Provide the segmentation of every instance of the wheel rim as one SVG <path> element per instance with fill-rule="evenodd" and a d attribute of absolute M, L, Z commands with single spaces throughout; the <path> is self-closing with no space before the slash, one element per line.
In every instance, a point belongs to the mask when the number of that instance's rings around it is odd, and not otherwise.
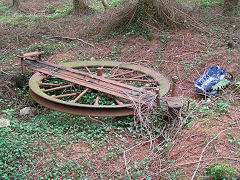
<path fill-rule="evenodd" d="M 122 116 L 133 115 L 134 111 L 131 102 L 121 99 L 118 97 L 108 97 L 116 103 L 109 105 L 107 104 L 101 103 L 102 96 L 107 94 L 102 94 L 95 90 L 79 87 L 73 84 L 65 82 L 63 84 L 53 83 L 50 76 L 47 77 L 43 74 L 37 72 L 31 77 L 29 82 L 30 92 L 31 96 L 40 104 L 49 108 L 60 111 L 77 115 L 88 116 Z M 167 93 L 170 86 L 168 80 L 163 76 L 155 71 L 145 67 L 141 66 L 123 63 L 103 61 L 84 61 L 80 62 L 74 62 L 61 64 L 64 66 L 95 74 L 97 73 L 99 67 L 103 67 L 103 75 L 106 79 L 110 79 L 116 81 L 126 84 L 138 87 L 142 87 L 154 91 L 155 86 L 160 86 L 160 94 L 163 95 Z M 83 97 L 90 92 L 97 92 L 95 102 L 90 104 L 82 104 L 84 98 Z M 79 97 L 82 92 L 84 94 L 80 97 Z M 85 97 L 90 97 L 89 95 Z M 45 89 L 41 88 L 45 87 Z"/>

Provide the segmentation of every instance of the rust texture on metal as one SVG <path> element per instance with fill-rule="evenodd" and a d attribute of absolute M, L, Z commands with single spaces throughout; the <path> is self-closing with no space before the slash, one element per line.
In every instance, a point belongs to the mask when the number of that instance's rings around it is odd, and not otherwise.
<path fill-rule="evenodd" d="M 172 92 L 171 96 L 174 97 L 178 96 L 177 95 L 177 89 L 178 77 L 177 76 L 173 76 L 172 79 Z"/>
<path fill-rule="evenodd" d="M 20 56 L 21 64 L 22 74 L 25 74 L 25 69 L 24 60 L 24 56 L 23 58 L 24 54 L 21 50 L 20 54 L 19 58 Z"/>
<path fill-rule="evenodd" d="M 156 98 L 157 106 L 160 107 L 160 99 L 161 97 L 160 92 L 160 88 L 158 85 L 158 88 L 157 86 L 155 90 L 156 94 Z"/>
<path fill-rule="evenodd" d="M 167 93 L 170 87 L 168 80 L 160 74 L 146 67 L 129 64 L 106 61 L 87 61 L 66 63 L 61 65 L 40 61 L 23 58 L 24 64 L 26 66 L 30 69 L 37 71 L 31 78 L 29 82 L 31 96 L 39 103 L 49 108 L 60 111 L 85 116 L 122 116 L 133 115 L 134 111 L 132 105 L 133 101 L 144 104 L 148 103 L 148 100 L 153 98 L 158 97 L 157 103 L 160 105 L 160 98 Z M 100 92 L 106 94 L 106 96 L 110 96 L 116 102 L 115 105 L 100 105 L 100 97 L 98 93 L 93 104 L 94 105 L 77 103 L 79 99 L 83 97 L 90 90 L 96 90 L 96 92 Z M 64 94 L 52 95 L 48 95 L 47 92 L 51 92 L 69 88 L 71 91 L 71 87 L 85 87 L 85 90 L 74 92 L 69 92 Z M 43 81 L 49 76 L 52 76 L 66 81 L 72 84 L 64 84 L 60 85 L 52 83 L 47 83 Z M 128 83 L 124 83 L 121 81 L 128 82 L 137 82 L 145 84 L 145 86 L 141 88 Z M 106 67 L 111 69 L 111 74 L 107 78 L 103 72 Z M 69 101 L 61 100 L 65 97 L 69 97 L 73 99 Z M 79 67 L 88 71 L 86 72 L 78 70 Z M 91 71 L 94 67 L 97 71 L 95 74 Z M 148 87 L 150 82 L 155 85 L 152 87 Z M 120 81 L 116 81 L 119 77 Z"/>
<path fill-rule="evenodd" d="M 97 74 L 98 76 L 102 76 L 103 74 L 103 67 L 98 67 L 97 70 Z"/>
<path fill-rule="evenodd" d="M 144 90 L 140 88 L 132 86 L 108 79 L 105 78 L 101 76 L 98 76 L 91 74 L 83 72 L 70 68 L 64 67 L 62 66 L 49 63 L 41 63 L 34 61 L 29 60 L 31 61 L 31 65 L 28 67 L 36 71 L 51 75 L 79 85 L 83 86 L 115 96 L 130 100 L 131 100 L 142 103 L 146 103 L 144 97 L 153 97 L 155 94 L 151 91 Z M 42 90 L 46 92 L 47 92 L 52 90 L 53 89 L 49 90 Z M 63 87 L 57 87 L 54 89 L 59 89 Z M 141 98 L 140 100 L 139 96 L 143 96 L 142 100 Z"/>

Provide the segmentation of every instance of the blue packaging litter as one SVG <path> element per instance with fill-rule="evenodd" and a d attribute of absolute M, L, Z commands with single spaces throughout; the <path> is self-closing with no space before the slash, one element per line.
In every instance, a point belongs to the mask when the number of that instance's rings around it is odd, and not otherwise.
<path fill-rule="evenodd" d="M 212 87 L 218 83 L 224 80 L 227 73 L 228 74 L 231 76 L 231 79 L 228 84 L 225 85 L 227 86 L 233 82 L 233 75 L 225 70 L 220 68 L 219 66 L 212 66 L 209 71 L 205 74 L 199 78 L 198 79 L 194 85 L 198 93 L 205 95 L 217 95 L 219 90 L 213 90 Z"/>

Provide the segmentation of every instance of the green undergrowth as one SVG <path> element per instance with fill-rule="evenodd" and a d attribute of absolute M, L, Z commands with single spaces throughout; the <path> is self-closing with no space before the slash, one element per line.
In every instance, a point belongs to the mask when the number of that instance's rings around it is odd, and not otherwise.
<path fill-rule="evenodd" d="M 238 175 L 237 171 L 232 169 L 225 166 L 219 165 L 215 166 L 211 166 L 209 167 L 205 170 L 205 174 L 209 176 L 215 180 L 219 180 L 228 179 L 236 180 L 238 179 L 237 176 Z"/>
<path fill-rule="evenodd" d="M 0 174 L 2 178 L 9 179 L 22 179 L 31 178 L 36 179 L 38 172 L 42 178 L 74 178 L 73 172 L 78 178 L 87 176 L 90 169 L 96 169 L 93 164 L 94 159 L 87 159 L 87 151 L 78 158 L 71 155 L 71 149 L 73 145 L 78 143 L 91 151 L 96 156 L 100 153 L 102 148 L 110 141 L 114 141 L 115 137 L 117 133 L 121 134 L 123 129 L 114 125 L 108 126 L 96 124 L 84 117 L 79 117 L 53 111 L 54 112 L 42 114 L 27 120 L 21 120 L 16 113 L 12 113 L 17 109 L 8 109 L 5 113 L 9 115 L 5 118 L 9 118 L 12 124 L 8 127 L 0 129 L 1 133 L 1 146 Z M 113 159 L 122 153 L 123 146 L 117 143 L 111 148 L 115 149 L 114 153 L 109 152 L 107 159 Z M 114 134 L 111 129 L 114 129 L 118 128 Z"/>
<path fill-rule="evenodd" d="M 40 105 L 33 104 L 38 113 L 33 117 L 23 117 L 19 116 L 19 105 L 26 104 L 28 96 L 28 87 L 25 86 L 17 91 L 22 100 L 11 101 L 1 100 L 5 105 L 1 107 L 1 116 L 11 121 L 9 127 L 0 128 L 0 176 L 5 179 L 35 179 L 39 177 L 46 179 L 81 179 L 88 178 L 92 179 L 121 178 L 128 178 L 125 170 L 119 171 L 119 164 L 123 164 L 123 151 L 130 147 L 149 139 L 146 127 L 143 126 L 131 116 L 115 118 L 101 118 L 81 117 L 55 111 L 50 111 Z M 147 157 L 142 161 L 135 161 L 133 165 L 128 166 L 131 176 L 135 178 L 148 178 L 147 172 L 153 161 Z M 162 123 L 160 120 L 165 118 L 164 114 L 159 116 L 158 112 L 152 114 L 153 121 L 150 125 L 152 128 L 152 136 L 157 136 L 163 132 L 163 129 L 170 128 L 171 124 Z M 155 154 L 156 151 L 161 154 L 166 154 L 172 147 L 171 139 L 168 139 L 169 142 L 162 148 L 156 148 L 152 150 Z M 106 168 L 111 164 L 112 168 Z M 180 174 L 177 171 L 175 175 Z M 166 163 L 174 163 L 170 161 Z"/>
<path fill-rule="evenodd" d="M 84 117 L 75 116 L 54 111 L 50 112 L 46 109 L 41 108 L 41 114 L 37 114 L 34 118 L 20 118 L 17 112 L 17 109 L 12 107 L 2 111 L 6 118 L 10 120 L 11 125 L 0 129 L 0 150 L 0 170 L 0 176 L 5 179 L 34 179 L 38 176 L 45 179 L 68 178 L 72 179 L 92 177 L 93 178 L 107 178 L 110 173 L 108 169 L 97 167 L 99 161 L 102 163 L 101 166 L 113 162 L 118 162 L 123 157 L 123 151 L 129 145 L 124 139 L 133 137 L 133 141 L 140 143 L 143 139 L 140 132 L 145 130 L 138 128 L 133 128 L 134 121 L 132 116 L 119 118 L 101 118 L 91 119 Z M 110 177 L 125 177 L 126 173 L 117 171 Z M 132 175 L 139 174 L 138 168 L 132 170 Z M 146 166 L 147 161 L 141 163 Z M 91 176 L 92 172 L 96 172 Z"/>

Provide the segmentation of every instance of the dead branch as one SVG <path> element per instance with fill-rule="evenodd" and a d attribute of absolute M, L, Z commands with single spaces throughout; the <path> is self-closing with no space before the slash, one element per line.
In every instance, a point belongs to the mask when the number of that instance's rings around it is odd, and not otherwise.
<path fill-rule="evenodd" d="M 83 43 L 95 48 L 95 46 L 94 45 L 87 42 L 79 38 L 63 37 L 64 36 L 51 36 L 51 38 L 58 38 L 62 39 L 71 40 L 81 41 Z"/>
<path fill-rule="evenodd" d="M 210 144 L 216 139 L 217 139 L 220 134 L 228 130 L 232 130 L 237 128 L 228 128 L 226 129 L 225 129 L 219 132 L 213 139 L 209 141 L 205 147 L 203 149 L 200 156 L 198 164 L 196 170 L 195 170 L 193 175 L 191 179 L 192 180 L 193 180 L 198 170 L 203 157 L 203 155 L 205 151 L 209 145 Z"/>

